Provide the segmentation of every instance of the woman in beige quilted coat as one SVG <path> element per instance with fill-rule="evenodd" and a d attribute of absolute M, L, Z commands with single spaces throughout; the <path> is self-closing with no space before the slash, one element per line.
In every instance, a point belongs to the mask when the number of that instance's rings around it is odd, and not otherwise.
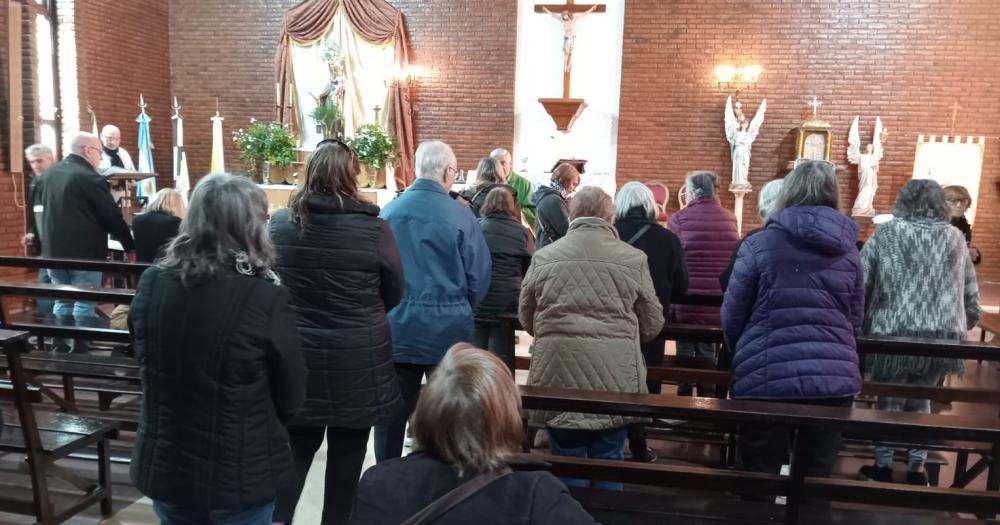
<path fill-rule="evenodd" d="M 519 306 L 519 317 L 526 331 L 534 337 L 528 385 L 560 388 L 635 393 L 647 393 L 646 372 L 639 342 L 649 341 L 661 331 L 664 317 L 648 270 L 646 254 L 620 240 L 613 226 L 614 214 L 612 199 L 599 188 L 589 187 L 576 192 L 570 203 L 570 226 L 566 236 L 536 253 L 523 281 Z M 548 428 L 553 455 L 623 460 L 627 425 L 634 420 L 624 417 L 566 412 L 533 411 L 528 415 L 532 423 L 544 425 Z M 594 487 L 621 489 L 618 483 L 595 482 Z M 569 486 L 583 486 L 587 482 L 580 480 L 565 480 Z"/>

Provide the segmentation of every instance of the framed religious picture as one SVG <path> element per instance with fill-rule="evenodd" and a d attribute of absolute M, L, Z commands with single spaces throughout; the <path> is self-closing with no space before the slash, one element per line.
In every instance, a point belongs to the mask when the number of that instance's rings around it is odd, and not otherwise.
<path fill-rule="evenodd" d="M 811 121 L 804 123 L 798 128 L 797 149 L 797 154 L 796 158 L 800 159 L 817 160 L 824 160 L 829 161 L 831 156 L 832 132 L 830 125 L 824 122 Z"/>

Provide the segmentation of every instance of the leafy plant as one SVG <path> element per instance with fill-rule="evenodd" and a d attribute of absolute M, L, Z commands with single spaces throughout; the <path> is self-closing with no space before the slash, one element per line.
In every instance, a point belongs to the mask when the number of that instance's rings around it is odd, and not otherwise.
<path fill-rule="evenodd" d="M 274 122 L 264 122 L 251 119 L 251 124 L 246 130 L 240 129 L 233 134 L 233 139 L 241 148 L 240 160 L 249 166 L 255 166 L 259 160 L 264 160 L 275 166 L 283 167 L 288 166 L 297 159 L 296 146 L 296 140 L 286 127 Z"/>
<path fill-rule="evenodd" d="M 375 124 L 364 124 L 359 126 L 354 136 L 347 140 L 348 145 L 353 149 L 358 156 L 361 163 L 373 170 L 377 170 L 395 163 L 399 155 L 399 149 L 397 140 Z"/>
<path fill-rule="evenodd" d="M 323 104 L 319 105 L 310 113 L 310 117 L 312 118 L 324 128 L 324 138 L 333 138 L 337 127 L 337 123 L 340 122 L 343 116 L 340 108 L 332 96 Z"/>

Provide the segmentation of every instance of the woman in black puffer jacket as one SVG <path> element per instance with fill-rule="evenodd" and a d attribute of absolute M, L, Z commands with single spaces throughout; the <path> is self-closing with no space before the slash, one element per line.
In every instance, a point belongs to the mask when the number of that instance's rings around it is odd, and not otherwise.
<path fill-rule="evenodd" d="M 479 222 L 491 254 L 492 264 L 491 284 L 486 297 L 477 309 L 472 344 L 488 350 L 501 358 L 513 374 L 514 366 L 514 347 L 513 332 L 507 323 L 500 322 L 500 316 L 504 314 L 516 317 L 522 278 L 530 263 L 534 250 L 534 244 L 530 231 L 519 222 L 520 213 L 515 202 L 513 189 L 507 186 L 499 186 L 489 191 L 482 204 Z"/>
<path fill-rule="evenodd" d="M 340 142 L 321 143 L 308 159 L 305 180 L 289 200 L 289 208 L 275 212 L 269 229 L 277 251 L 277 271 L 291 294 L 291 305 L 296 314 L 308 371 L 306 401 L 288 428 L 293 459 L 291 476 L 279 491 L 273 521 L 290 523 L 314 455 L 326 435 L 329 453 L 322 524 L 346 523 L 365 456 L 370 428 L 388 420 L 403 407 L 392 361 L 391 335 L 386 313 L 398 304 L 404 290 L 403 269 L 395 240 L 388 225 L 378 217 L 379 207 L 361 201 L 356 182 L 360 167 L 356 153 Z"/>

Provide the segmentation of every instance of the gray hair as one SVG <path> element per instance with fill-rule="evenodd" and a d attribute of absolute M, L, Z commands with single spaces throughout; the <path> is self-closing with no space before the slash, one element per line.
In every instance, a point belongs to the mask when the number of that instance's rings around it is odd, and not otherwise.
<path fill-rule="evenodd" d="M 616 195 L 614 203 L 616 221 L 622 219 L 629 215 L 630 211 L 637 208 L 641 208 L 643 213 L 643 218 L 655 219 L 657 215 L 656 205 L 653 193 L 645 184 L 633 181 L 623 185 Z"/>
<path fill-rule="evenodd" d="M 783 209 L 796 206 L 825 206 L 839 210 L 839 192 L 834 165 L 826 161 L 807 161 L 802 163 L 786 176 L 777 200 L 771 213 L 774 214 Z"/>
<path fill-rule="evenodd" d="M 595 186 L 589 186 L 579 190 L 571 197 L 569 205 L 569 218 L 572 220 L 582 217 L 594 217 L 602 219 L 609 223 L 614 223 L 615 211 L 611 197 L 604 191 L 600 188 Z"/>
<path fill-rule="evenodd" d="M 951 210 L 946 201 L 944 192 L 941 187 L 936 181 L 929 179 L 913 179 L 906 183 L 898 193 L 893 210 L 893 214 L 896 218 L 914 220 L 949 221 L 951 216 Z"/>
<path fill-rule="evenodd" d="M 784 184 L 784 179 L 775 179 L 765 184 L 760 191 L 758 198 L 758 209 L 759 215 L 762 221 L 766 221 L 774 209 L 779 194 Z"/>
<path fill-rule="evenodd" d="M 695 171 L 687 174 L 685 183 L 687 192 L 687 197 L 689 201 L 702 198 L 711 197 L 715 195 L 715 187 L 717 183 L 717 176 L 713 172 L 707 171 Z"/>
<path fill-rule="evenodd" d="M 72 153 L 86 158 L 85 152 L 87 147 L 100 147 L 100 139 L 94 134 L 87 132 L 78 132 L 72 139 L 70 143 L 70 152 Z M 91 146 L 96 142 L 99 146 Z"/>
<path fill-rule="evenodd" d="M 51 148 L 43 144 L 34 144 L 25 148 L 24 152 L 25 156 L 30 157 L 37 157 L 46 156 L 54 158 L 54 154 Z"/>
<path fill-rule="evenodd" d="M 415 153 L 415 160 L 416 178 L 423 179 L 429 179 L 443 183 L 445 178 L 445 172 L 448 167 L 455 162 L 456 157 L 451 147 L 442 141 L 436 140 L 422 142 Z"/>
<path fill-rule="evenodd" d="M 490 152 L 489 157 L 496 159 L 500 159 L 506 157 L 510 157 L 511 153 L 507 150 L 503 148 L 496 148 Z"/>
<path fill-rule="evenodd" d="M 268 203 L 264 192 L 248 178 L 217 172 L 202 178 L 193 190 L 189 208 L 177 235 L 165 249 L 164 257 L 158 262 L 160 267 L 177 271 L 186 286 L 225 271 L 236 271 L 237 256 L 247 259 L 253 273 L 260 275 L 269 273 L 275 261 L 275 251 L 267 230 Z"/>
<path fill-rule="evenodd" d="M 176 217 L 183 218 L 185 211 L 185 204 L 184 199 L 181 193 L 171 188 L 165 188 L 158 191 L 150 201 L 147 207 L 147 212 L 158 212 L 175 216 Z"/>

